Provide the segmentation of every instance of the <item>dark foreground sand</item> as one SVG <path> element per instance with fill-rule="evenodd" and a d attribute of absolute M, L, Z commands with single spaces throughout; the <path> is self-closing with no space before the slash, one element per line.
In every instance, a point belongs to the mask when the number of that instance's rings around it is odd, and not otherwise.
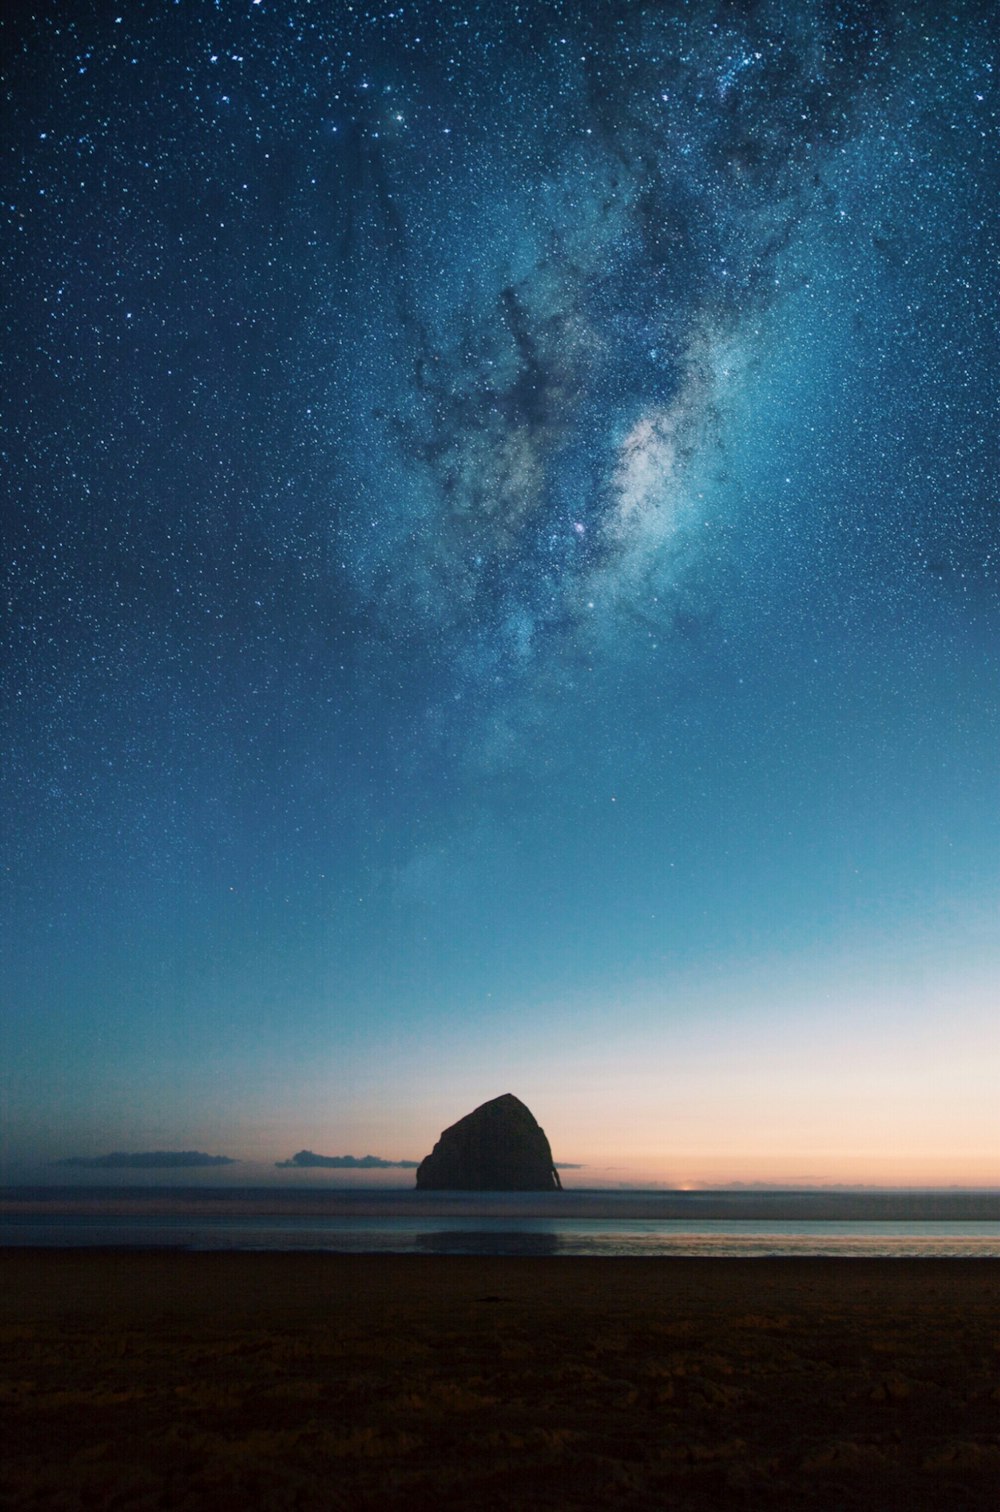
<path fill-rule="evenodd" d="M 1 1503 L 4 1507 L 393 1509 L 742 1508 L 993 1509 L 1000 1504 L 1000 1260 L 642 1260 L 8 1251 L 0 1252 Z"/>

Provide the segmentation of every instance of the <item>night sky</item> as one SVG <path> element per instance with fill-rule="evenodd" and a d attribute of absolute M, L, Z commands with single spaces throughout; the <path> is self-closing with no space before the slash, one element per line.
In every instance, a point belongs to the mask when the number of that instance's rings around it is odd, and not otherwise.
<path fill-rule="evenodd" d="M 22 0 L 3 25 L 3 611 L 2 1180 L 67 1180 L 57 1158 L 193 1149 L 239 1162 L 209 1179 L 258 1181 L 299 1150 L 419 1161 L 446 1124 L 505 1090 L 529 1103 L 577 1185 L 758 1181 L 1000 1185 L 1000 610 L 997 417 L 997 110 L 993 7 L 840 0 L 361 2 Z"/>

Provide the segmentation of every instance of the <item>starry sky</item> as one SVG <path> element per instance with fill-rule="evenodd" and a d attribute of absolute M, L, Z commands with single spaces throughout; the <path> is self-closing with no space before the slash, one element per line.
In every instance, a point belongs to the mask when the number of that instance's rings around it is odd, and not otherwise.
<path fill-rule="evenodd" d="M 258 1181 L 299 1151 L 419 1161 L 447 1123 L 506 1090 L 529 1103 L 577 1185 L 755 1182 L 999 1185 L 1000 612 L 997 425 L 995 8 L 840 0 L 129 1 L 21 0 L 2 27 L 4 603 L 0 1180 L 67 1180 L 51 1162 L 119 1152 L 198 1151 L 237 1162 L 205 1179 Z M 396 1166 L 362 1179 L 413 1184 Z"/>

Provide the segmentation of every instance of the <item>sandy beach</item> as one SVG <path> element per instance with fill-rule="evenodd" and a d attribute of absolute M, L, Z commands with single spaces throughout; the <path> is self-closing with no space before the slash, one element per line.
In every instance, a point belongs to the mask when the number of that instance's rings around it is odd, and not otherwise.
<path fill-rule="evenodd" d="M 1000 1479 L 1000 1262 L 989 1260 L 626 1260 L 7 1250 L 0 1255 L 1 1408 L 5 1449 L 0 1496 L 12 1508 L 514 1508 L 914 1508 L 993 1508 Z"/>

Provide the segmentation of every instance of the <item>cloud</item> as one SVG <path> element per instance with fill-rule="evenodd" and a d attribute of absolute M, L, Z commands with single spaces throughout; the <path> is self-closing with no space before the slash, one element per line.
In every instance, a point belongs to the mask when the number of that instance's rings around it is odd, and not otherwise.
<path fill-rule="evenodd" d="M 308 1150 L 302 1150 L 288 1160 L 274 1163 L 281 1169 L 297 1168 L 372 1169 L 398 1168 L 403 1169 L 416 1169 L 420 1162 L 404 1160 L 394 1161 L 371 1155 L 356 1157 L 351 1155 L 331 1156 L 320 1155 Z"/>
<path fill-rule="evenodd" d="M 559 1162 L 554 1162 L 556 1169 L 565 1170 L 577 1170 L 585 1168 L 583 1164 L 558 1161 Z"/>
<path fill-rule="evenodd" d="M 127 1169 L 140 1170 L 153 1169 L 217 1167 L 237 1163 L 233 1158 L 221 1155 L 212 1155 L 196 1151 L 153 1151 L 136 1153 L 114 1152 L 99 1156 L 69 1156 L 51 1162 L 56 1165 L 92 1169 Z"/>

